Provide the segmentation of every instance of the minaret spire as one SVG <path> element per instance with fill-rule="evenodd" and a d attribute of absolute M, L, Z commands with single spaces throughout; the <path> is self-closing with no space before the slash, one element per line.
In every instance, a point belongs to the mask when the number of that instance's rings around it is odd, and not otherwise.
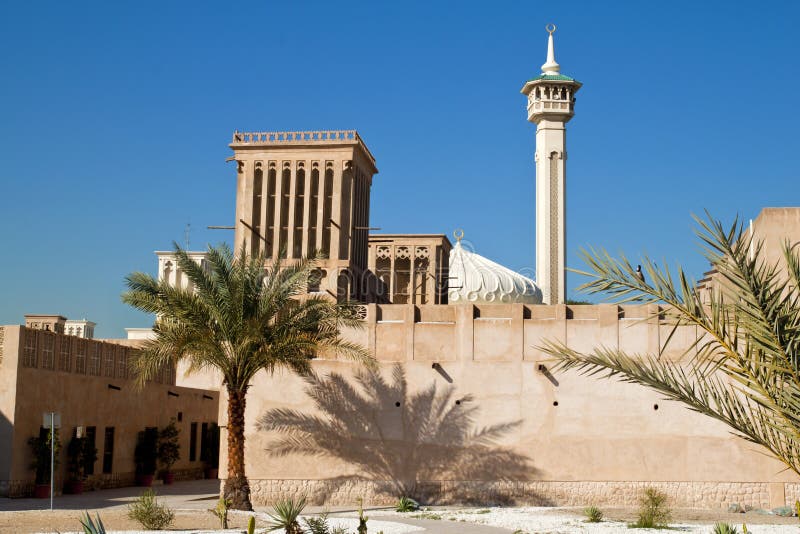
<path fill-rule="evenodd" d="M 549 34 L 546 64 L 542 65 L 542 73 L 528 81 L 521 91 L 527 98 L 528 120 L 536 124 L 536 150 L 535 154 L 536 178 L 536 280 L 543 293 L 543 302 L 547 304 L 565 303 L 566 294 L 566 272 L 565 268 L 566 248 L 566 124 L 574 114 L 575 94 L 581 86 L 580 82 L 560 72 L 560 67 L 555 60 L 553 34 L 556 29 L 555 24 L 547 24 L 546 29 Z"/>
<path fill-rule="evenodd" d="M 542 66 L 542 74 L 551 74 L 556 75 L 560 73 L 560 65 L 555 61 L 554 48 L 554 41 L 553 34 L 556 30 L 555 24 L 550 24 L 546 25 L 546 30 L 549 34 L 548 41 L 547 60 Z"/>

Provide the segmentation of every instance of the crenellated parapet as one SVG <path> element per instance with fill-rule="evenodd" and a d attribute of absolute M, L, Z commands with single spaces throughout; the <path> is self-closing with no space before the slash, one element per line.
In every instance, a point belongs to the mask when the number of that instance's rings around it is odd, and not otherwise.
<path fill-rule="evenodd" d="M 683 326 L 676 331 L 667 348 L 662 348 L 673 328 L 663 320 L 663 309 L 656 305 L 551 305 L 497 304 L 475 305 L 470 304 L 421 306 L 386 304 L 368 304 L 362 306 L 366 328 L 344 332 L 345 337 L 368 347 L 378 360 L 393 362 L 426 361 L 435 362 L 460 361 L 510 362 L 519 361 L 539 362 L 549 358 L 540 348 L 546 341 L 562 342 L 574 350 L 589 351 L 596 347 L 619 349 L 635 354 L 658 354 L 670 358 L 679 358 L 694 346 L 698 333 L 695 327 Z"/>

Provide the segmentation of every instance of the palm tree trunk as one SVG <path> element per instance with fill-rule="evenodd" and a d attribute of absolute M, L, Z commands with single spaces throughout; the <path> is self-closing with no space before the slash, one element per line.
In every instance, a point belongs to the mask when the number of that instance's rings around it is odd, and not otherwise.
<path fill-rule="evenodd" d="M 231 501 L 230 508 L 240 510 L 252 511 L 249 485 L 245 475 L 244 448 L 245 436 L 244 438 L 245 421 L 246 391 L 233 390 L 228 388 L 228 411 L 227 436 L 228 470 L 223 492 L 224 497 Z"/>

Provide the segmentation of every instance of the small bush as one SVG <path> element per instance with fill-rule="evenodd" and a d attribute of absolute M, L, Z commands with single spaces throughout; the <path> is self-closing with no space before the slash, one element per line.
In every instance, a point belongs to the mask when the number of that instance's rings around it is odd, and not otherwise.
<path fill-rule="evenodd" d="M 584 514 L 587 518 L 587 522 L 593 523 L 597 523 L 602 521 L 603 517 L 602 511 L 598 508 L 594 506 L 591 506 L 584 509 Z"/>
<path fill-rule="evenodd" d="M 159 504 L 153 491 L 149 489 L 143 492 L 138 499 L 128 506 L 128 517 L 142 525 L 145 530 L 158 530 L 163 529 L 171 525 L 174 519 L 174 513 L 166 506 Z"/>
<path fill-rule="evenodd" d="M 226 530 L 228 527 L 228 512 L 229 508 L 232 503 L 231 499 L 225 499 L 224 497 L 220 497 L 216 508 L 209 510 L 219 519 L 221 528 Z"/>
<path fill-rule="evenodd" d="M 306 505 L 306 497 L 302 496 L 296 500 L 291 498 L 279 501 L 273 506 L 273 512 L 268 514 L 272 521 L 268 526 L 268 531 L 271 531 L 283 529 L 286 534 L 302 534 L 302 529 L 298 521 L 299 517 Z"/>
<path fill-rule="evenodd" d="M 247 534 L 254 534 L 255 528 L 255 518 L 254 516 L 250 516 L 247 527 Z"/>
<path fill-rule="evenodd" d="M 714 534 L 738 534 L 738 528 L 728 523 L 723 522 L 719 522 L 714 525 L 712 532 Z"/>
<path fill-rule="evenodd" d="M 403 513 L 407 512 L 411 512 L 419 510 L 419 503 L 413 499 L 405 496 L 402 496 L 399 500 L 396 506 L 396 511 Z"/>
<path fill-rule="evenodd" d="M 640 504 L 637 522 L 629 526 L 633 528 L 660 528 L 668 526 L 668 523 L 671 518 L 671 511 L 667 504 L 667 496 L 663 493 L 654 488 L 646 488 L 640 498 Z"/>
<path fill-rule="evenodd" d="M 327 519 L 327 514 L 325 513 L 319 517 L 315 517 L 303 518 L 308 534 L 332 534 Z"/>

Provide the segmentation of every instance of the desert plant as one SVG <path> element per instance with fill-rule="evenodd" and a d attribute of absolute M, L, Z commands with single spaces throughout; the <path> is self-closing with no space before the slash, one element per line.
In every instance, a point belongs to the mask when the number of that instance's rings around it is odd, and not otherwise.
<path fill-rule="evenodd" d="M 402 496 L 399 500 L 396 506 L 396 511 L 405 513 L 406 512 L 410 512 L 419 510 L 419 503 L 415 500 L 409 497 Z"/>
<path fill-rule="evenodd" d="M 252 510 L 244 460 L 244 429 L 246 398 L 252 379 L 261 371 L 272 373 L 276 368 L 285 367 L 304 375 L 310 370 L 311 361 L 322 349 L 372 364 L 374 360 L 364 347 L 340 338 L 341 327 L 359 327 L 363 325 L 353 304 L 332 302 L 327 296 L 305 295 L 308 277 L 316 266 L 316 258 L 283 263 L 279 255 L 274 259 L 249 254 L 244 246 L 236 257 L 227 246 L 210 247 L 203 267 L 196 263 L 176 243 L 175 254 L 177 266 L 189 280 L 189 288 L 172 287 L 167 279 L 160 281 L 146 273 L 132 273 L 126 279 L 128 290 L 121 296 L 124 302 L 142 311 L 156 315 L 154 338 L 145 342 L 136 352 L 130 363 L 137 383 L 142 386 L 179 361 L 187 361 L 190 371 L 216 369 L 221 374 L 228 400 L 227 432 L 228 470 L 223 492 L 235 509 Z"/>
<path fill-rule="evenodd" d="M 103 523 L 98 514 L 96 514 L 94 522 L 87 512 L 84 512 L 84 517 L 80 519 L 81 526 L 82 526 L 84 534 L 106 534 L 106 530 Z"/>
<path fill-rule="evenodd" d="M 267 526 L 269 532 L 277 530 L 283 529 L 286 534 L 303 534 L 301 527 L 298 521 L 299 517 L 306 505 L 306 497 L 301 495 L 297 500 L 290 498 L 278 501 L 273 507 L 273 511 L 268 514 L 272 521 Z"/>
<path fill-rule="evenodd" d="M 710 286 L 700 287 L 679 267 L 676 274 L 646 257 L 642 262 L 646 276 L 642 276 L 625 257 L 614 259 L 605 251 L 583 251 L 583 258 L 590 270 L 582 273 L 591 279 L 580 288 L 594 294 L 602 294 L 617 303 L 658 304 L 658 320 L 670 326 L 671 332 L 666 338 L 665 347 L 679 328 L 689 326 L 697 329 L 697 340 L 680 360 L 660 357 L 660 352 L 646 355 L 632 355 L 616 349 L 599 347 L 588 353 L 576 351 L 559 342 L 546 342 L 544 349 L 557 360 L 554 370 L 576 369 L 584 374 L 612 377 L 647 386 L 673 400 L 680 401 L 693 410 L 723 422 L 745 439 L 762 446 L 794 472 L 800 474 L 800 299 L 800 248 L 787 242 L 783 248 L 783 263 L 768 263 L 763 254 L 763 245 L 737 221 L 728 228 L 709 216 L 707 221 L 696 219 L 700 227 L 698 233 L 715 274 Z"/>
<path fill-rule="evenodd" d="M 743 523 L 742 527 L 743 531 L 743 534 L 749 534 L 748 528 L 747 528 L 746 524 Z"/>
<path fill-rule="evenodd" d="M 160 530 L 171 525 L 174 519 L 174 513 L 166 506 L 159 503 L 155 494 L 151 489 L 147 489 L 132 503 L 128 506 L 128 517 L 137 522 L 147 530 Z"/>
<path fill-rule="evenodd" d="M 799 519 L 800 517 L 800 500 L 796 500 L 795 503 L 795 514 Z"/>
<path fill-rule="evenodd" d="M 637 521 L 630 526 L 634 528 L 661 528 L 666 527 L 671 517 L 671 511 L 667 504 L 667 496 L 663 493 L 654 488 L 646 488 L 643 492 L 639 500 L 639 507 Z"/>
<path fill-rule="evenodd" d="M 53 434 L 51 429 L 46 432 L 41 432 L 39 437 L 29 437 L 28 444 L 33 454 L 31 464 L 31 468 L 35 473 L 35 484 L 46 484 L 50 482 L 51 466 L 51 437 L 54 437 L 53 447 L 54 451 L 53 460 L 53 471 L 57 470 L 60 462 L 59 459 L 60 445 L 59 432 L 56 428 Z"/>
<path fill-rule="evenodd" d="M 247 529 L 247 534 L 254 534 L 255 528 L 255 518 L 254 516 L 250 516 L 248 520 Z"/>
<path fill-rule="evenodd" d="M 712 530 L 712 534 L 738 534 L 738 530 L 736 526 L 723 522 L 719 522 L 714 525 Z"/>
<path fill-rule="evenodd" d="M 595 506 L 591 506 L 584 509 L 584 514 L 587 518 L 587 522 L 594 523 L 601 522 L 603 518 L 603 513 L 600 509 Z"/>
<path fill-rule="evenodd" d="M 173 417 L 167 426 L 161 429 L 158 434 L 157 447 L 157 454 L 158 462 L 162 464 L 165 474 L 169 474 L 173 465 L 180 459 L 180 451 L 179 436 L 180 432 L 176 425 L 176 421 Z"/>
<path fill-rule="evenodd" d="M 210 510 L 218 519 L 220 521 L 220 525 L 222 529 L 228 529 L 228 512 L 231 504 L 230 500 L 223 497 L 219 498 L 216 508 Z"/>
<path fill-rule="evenodd" d="M 367 529 L 367 525 L 368 517 L 364 515 L 363 508 L 363 499 L 359 497 L 359 511 L 358 509 L 359 514 L 358 518 L 359 520 L 359 524 L 357 530 L 357 534 L 367 534 L 368 530 Z"/>
<path fill-rule="evenodd" d="M 327 520 L 327 513 L 323 513 L 319 517 L 315 517 L 303 518 L 308 534 L 333 534 Z"/>

